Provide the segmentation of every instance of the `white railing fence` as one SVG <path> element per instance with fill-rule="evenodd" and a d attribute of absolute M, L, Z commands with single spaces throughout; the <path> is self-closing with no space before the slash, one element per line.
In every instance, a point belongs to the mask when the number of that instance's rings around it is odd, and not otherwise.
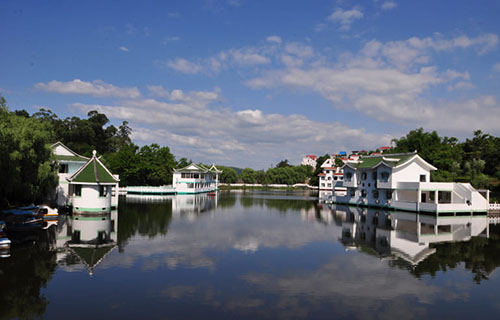
<path fill-rule="evenodd" d="M 489 203 L 489 205 L 488 209 L 491 210 L 499 210 L 500 212 L 500 203 Z"/>

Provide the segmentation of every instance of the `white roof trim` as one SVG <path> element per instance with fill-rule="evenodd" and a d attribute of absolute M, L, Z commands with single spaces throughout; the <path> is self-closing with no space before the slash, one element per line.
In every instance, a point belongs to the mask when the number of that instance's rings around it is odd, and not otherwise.
<path fill-rule="evenodd" d="M 78 154 L 72 150 L 62 143 L 63 142 L 58 141 L 50 146 L 53 150 L 58 145 L 62 146 L 64 148 L 75 156 L 80 157 L 87 160 L 90 159 L 90 158 L 83 156 L 79 154 Z"/>

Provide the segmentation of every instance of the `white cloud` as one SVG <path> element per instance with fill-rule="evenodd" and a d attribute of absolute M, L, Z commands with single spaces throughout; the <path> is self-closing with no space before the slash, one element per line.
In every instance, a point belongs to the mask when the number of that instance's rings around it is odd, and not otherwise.
<path fill-rule="evenodd" d="M 235 63 L 239 65 L 253 65 L 266 64 L 270 62 L 269 58 L 254 52 L 246 52 L 239 50 L 230 50 L 229 53 L 230 56 Z"/>
<path fill-rule="evenodd" d="M 500 63 L 496 63 L 493 67 L 493 71 L 496 72 L 500 72 Z"/>
<path fill-rule="evenodd" d="M 295 55 L 302 58 L 309 58 L 313 56 L 314 55 L 314 51 L 312 47 L 304 45 L 297 43 L 290 43 L 285 46 L 285 50 L 287 53 Z"/>
<path fill-rule="evenodd" d="M 253 67 L 270 63 L 271 59 L 264 54 L 260 48 L 248 47 L 249 48 L 232 49 L 220 52 L 214 56 L 198 61 L 200 62 L 194 63 L 182 58 L 177 58 L 177 59 L 166 63 L 167 67 L 171 68 L 177 71 L 188 74 L 193 74 L 201 72 L 212 73 L 218 73 L 224 68 L 231 66 L 236 67 Z"/>
<path fill-rule="evenodd" d="M 152 86 L 147 86 L 151 93 L 158 97 L 165 98 L 169 100 L 179 102 L 188 103 L 192 105 L 200 105 L 204 106 L 211 102 L 216 101 L 221 99 L 220 93 L 220 89 L 218 87 L 213 91 L 193 91 L 185 93 L 184 91 L 177 89 L 170 92 L 161 86 Z"/>
<path fill-rule="evenodd" d="M 389 10 L 393 9 L 397 7 L 397 3 L 393 1 L 386 1 L 382 3 L 381 8 L 383 10 Z"/>
<path fill-rule="evenodd" d="M 194 74 L 199 73 L 202 69 L 202 68 L 199 64 L 195 63 L 193 63 L 185 59 L 181 58 L 177 58 L 177 59 L 169 61 L 166 64 L 168 67 L 173 69 L 182 73 L 190 74 Z"/>
<path fill-rule="evenodd" d="M 326 19 L 332 22 L 340 24 L 340 30 L 344 30 L 345 31 L 350 29 L 352 23 L 356 20 L 363 18 L 364 15 L 361 9 L 355 7 L 350 10 L 344 10 L 340 8 L 338 8 Z"/>
<path fill-rule="evenodd" d="M 430 98 L 428 93 L 437 88 L 459 91 L 475 89 L 468 73 L 449 69 L 443 71 L 431 65 L 434 55 L 455 49 L 464 48 L 476 49 L 479 55 L 488 50 L 493 50 L 497 43 L 497 35 L 487 34 L 472 38 L 464 36 L 446 39 L 439 35 L 431 38 L 419 38 L 415 37 L 402 41 L 392 41 L 384 43 L 374 40 L 367 42 L 357 54 L 342 54 L 337 61 L 329 62 L 313 50 L 307 51 L 310 59 L 300 59 L 299 55 L 291 56 L 289 52 L 302 52 L 298 50 L 288 50 L 289 44 L 284 46 L 286 54 L 281 54 L 281 61 L 285 67 L 264 71 L 261 75 L 247 81 L 248 86 L 254 88 L 267 88 L 284 87 L 296 91 L 297 89 L 316 92 L 331 102 L 336 109 L 356 110 L 379 121 L 396 123 L 411 128 L 417 126 L 457 133 L 471 132 L 471 126 L 465 125 L 466 121 L 457 116 L 449 118 L 450 114 L 457 114 L 453 110 L 463 110 L 475 128 L 489 128 L 490 132 L 498 132 L 491 121 L 484 121 L 483 114 L 496 114 L 495 108 L 499 104 L 489 98 L 479 97 L 464 101 L 439 101 L 435 98 Z M 446 126 L 440 123 L 444 118 L 448 119 Z"/>
<path fill-rule="evenodd" d="M 270 36 L 265 39 L 269 42 L 272 42 L 280 44 L 282 43 L 282 41 L 281 37 L 274 35 L 275 36 Z"/>
<path fill-rule="evenodd" d="M 467 81 L 460 81 L 456 83 L 456 84 L 448 86 L 448 91 L 459 90 L 467 90 L 474 89 L 475 87 L 471 82 Z"/>
<path fill-rule="evenodd" d="M 76 94 L 89 95 L 99 97 L 107 97 L 124 98 L 135 99 L 140 97 L 141 95 L 139 91 L 136 87 L 124 88 L 115 86 L 111 84 L 108 84 L 100 80 L 97 80 L 90 82 L 83 81 L 79 79 L 75 79 L 67 82 L 62 82 L 54 80 L 47 83 L 36 83 L 35 88 L 45 91 L 66 94 Z"/>
<path fill-rule="evenodd" d="M 119 51 L 120 50 L 124 52 L 128 52 L 130 50 L 126 47 L 123 46 L 119 47 Z"/>
<path fill-rule="evenodd" d="M 378 59 L 397 67 L 400 69 L 408 69 L 418 64 L 425 64 L 429 62 L 431 58 L 431 54 L 456 49 L 461 49 L 474 48 L 481 55 L 493 50 L 498 46 L 498 36 L 494 34 L 487 34 L 472 38 L 465 36 L 461 36 L 449 39 L 445 39 L 438 35 L 431 37 L 422 38 L 414 37 L 401 41 L 391 41 L 383 43 L 376 40 L 372 40 L 366 43 L 360 52 L 360 54 L 371 59 Z M 359 55 L 355 58 L 359 61 Z"/>
<path fill-rule="evenodd" d="M 320 122 L 311 120 L 304 116 L 295 114 L 287 116 L 276 114 L 268 114 L 256 108 L 236 111 L 228 108 L 215 107 L 211 105 L 221 100 L 220 90 L 185 92 L 181 90 L 166 90 L 160 86 L 148 86 L 149 90 L 157 96 L 163 97 L 166 101 L 151 99 L 126 100 L 114 105 L 97 105 L 76 103 L 72 106 L 84 111 L 97 110 L 106 114 L 109 118 L 129 121 L 134 128 L 133 140 L 148 143 L 156 142 L 167 145 L 178 155 L 211 162 L 264 168 L 285 158 L 298 163 L 301 154 L 305 154 L 310 150 L 315 150 L 319 153 L 324 152 L 324 146 L 337 150 L 353 146 L 368 148 L 387 144 L 392 137 L 366 133 L 363 129 L 353 129 L 336 122 Z M 331 131 L 332 126 L 337 130 Z"/>

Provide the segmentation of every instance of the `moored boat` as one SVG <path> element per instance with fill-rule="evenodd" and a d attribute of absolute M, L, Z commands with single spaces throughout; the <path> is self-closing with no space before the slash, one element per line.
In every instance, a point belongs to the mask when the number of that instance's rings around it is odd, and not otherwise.
<path fill-rule="evenodd" d="M 22 207 L 2 211 L 3 219 L 5 223 L 5 230 L 7 233 L 14 232 L 35 231 L 42 228 L 43 220 L 43 215 L 39 211 L 40 207 L 33 205 L 30 206 Z"/>
<path fill-rule="evenodd" d="M 3 229 L 4 229 L 5 223 L 4 221 L 0 221 L 0 258 L 5 258 L 10 257 L 10 253 L 11 241 L 7 236 Z"/>
<path fill-rule="evenodd" d="M 43 220 L 48 221 L 52 221 L 57 220 L 59 215 L 58 213 L 58 209 L 49 207 L 48 205 L 42 204 L 43 205 L 39 205 L 39 215 L 40 213 L 43 217 Z"/>

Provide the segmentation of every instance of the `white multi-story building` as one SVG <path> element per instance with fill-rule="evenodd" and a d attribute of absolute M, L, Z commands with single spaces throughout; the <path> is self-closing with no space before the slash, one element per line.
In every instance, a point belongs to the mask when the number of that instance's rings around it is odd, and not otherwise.
<path fill-rule="evenodd" d="M 322 172 L 318 174 L 319 178 L 319 189 L 325 191 L 334 191 L 334 189 L 339 187 L 342 188 L 342 184 L 341 182 L 343 178 L 343 174 L 341 168 L 335 165 L 335 156 L 333 156 L 326 160 L 321 166 Z"/>
<path fill-rule="evenodd" d="M 213 165 L 209 168 L 205 168 L 204 166 L 192 163 L 189 165 L 180 169 L 174 169 L 173 178 L 173 187 L 176 194 L 192 194 L 197 193 L 210 192 L 218 190 L 219 176 L 222 172 Z"/>
<path fill-rule="evenodd" d="M 69 183 L 66 179 L 70 177 L 87 162 L 90 158 L 82 156 L 71 150 L 63 144 L 61 142 L 57 142 L 51 146 L 56 160 L 58 164 L 58 170 L 59 184 L 56 190 L 56 200 L 58 206 L 65 206 L 70 204 L 71 200 L 70 201 L 71 194 L 69 191 Z"/>
<path fill-rule="evenodd" d="M 404 154 L 393 154 L 361 157 L 356 161 L 348 161 L 343 167 L 343 186 L 347 188 L 345 196 L 336 195 L 332 198 L 333 202 L 339 203 L 377 207 L 383 207 L 400 210 L 437 214 L 441 216 L 453 216 L 482 215 L 488 210 L 489 194 L 487 190 L 479 192 L 468 183 L 452 183 L 430 182 L 430 171 L 437 169 L 415 153 L 406 153 Z"/>
<path fill-rule="evenodd" d="M 316 155 L 306 155 L 302 160 L 301 165 L 308 165 L 314 168 L 316 168 L 317 163 L 317 159 Z"/>
<path fill-rule="evenodd" d="M 345 154 L 345 152 L 342 152 L 338 155 L 334 154 L 321 165 L 322 171 L 319 175 L 319 191 L 325 191 L 334 192 L 339 195 L 345 195 L 346 189 L 343 185 L 344 176 L 342 167 L 336 166 L 335 164 L 337 159 L 341 160 L 344 164 L 350 161 L 355 161 L 359 159 L 359 155 L 353 153 L 348 158 Z"/>

